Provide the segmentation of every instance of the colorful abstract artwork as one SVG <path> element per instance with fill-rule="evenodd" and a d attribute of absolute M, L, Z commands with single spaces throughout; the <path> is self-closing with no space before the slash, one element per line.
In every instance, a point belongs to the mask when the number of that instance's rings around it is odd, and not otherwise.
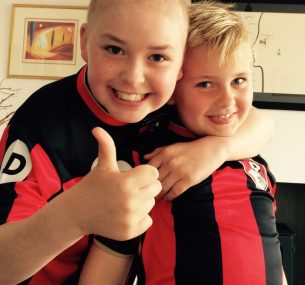
<path fill-rule="evenodd" d="M 39 61 L 43 60 L 56 61 L 60 60 L 63 61 L 73 61 L 74 59 L 76 23 L 70 22 L 37 21 L 31 20 L 27 20 L 26 27 L 26 41 L 25 45 L 24 58 L 25 62 L 28 61 Z"/>
<path fill-rule="evenodd" d="M 66 6 L 44 5 L 20 4 L 12 4 L 12 15 L 8 63 L 7 77 L 45 79 L 58 79 L 76 73 L 80 68 L 86 64 L 81 55 L 80 42 L 80 32 L 81 26 L 87 21 L 87 6 Z"/>

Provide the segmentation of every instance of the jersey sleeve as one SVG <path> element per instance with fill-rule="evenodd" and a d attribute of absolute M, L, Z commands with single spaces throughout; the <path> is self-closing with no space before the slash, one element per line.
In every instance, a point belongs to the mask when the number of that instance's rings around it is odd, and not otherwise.
<path fill-rule="evenodd" d="M 1 166 L 0 179 L 0 224 L 8 222 L 21 220 L 32 215 L 46 204 L 55 194 L 61 190 L 61 184 L 55 169 L 45 150 L 23 129 L 17 125 L 8 125 L 3 134 L 0 144 L 0 162 Z"/>

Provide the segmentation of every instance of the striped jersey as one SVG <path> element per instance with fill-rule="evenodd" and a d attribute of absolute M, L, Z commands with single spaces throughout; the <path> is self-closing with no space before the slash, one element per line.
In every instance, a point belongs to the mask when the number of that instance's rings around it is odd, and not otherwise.
<path fill-rule="evenodd" d="M 275 180 L 269 169 L 265 160 L 259 156 L 253 158 L 236 161 L 225 162 L 221 167 L 205 180 L 189 189 L 171 202 L 159 199 L 150 214 L 153 220 L 153 224 L 142 237 L 142 248 L 141 255 L 136 259 L 134 266 L 138 276 L 138 284 L 155 285 L 175 285 L 200 284 L 223 285 L 275 285 L 282 284 L 282 264 L 279 240 L 276 228 L 274 195 L 275 191 Z M 137 148 L 139 157 L 162 145 L 193 140 L 194 136 L 186 129 L 182 127 L 175 114 L 174 121 L 169 123 L 167 127 L 143 134 Z"/>
<path fill-rule="evenodd" d="M 0 162 L 1 166 L 0 179 L 0 224 L 22 220 L 32 215 L 55 197 L 70 188 L 89 172 L 98 155 L 98 148 L 97 143 L 90 131 L 97 126 L 104 128 L 113 138 L 117 149 L 117 159 L 122 160 L 132 165 L 131 146 L 138 134 L 140 128 L 157 118 L 162 111 L 158 112 L 144 119 L 140 123 L 126 124 L 118 121 L 111 117 L 98 103 L 92 95 L 86 83 L 86 65 L 76 74 L 46 85 L 30 96 L 14 115 L 3 134 L 0 146 Z M 91 237 L 87 236 L 63 252 L 33 276 L 21 284 L 41 285 L 77 284 L 79 272 L 91 241 Z"/>
<path fill-rule="evenodd" d="M 280 248 L 275 218 L 275 180 L 265 160 L 260 155 L 253 158 L 226 162 L 217 170 L 205 180 L 189 189 L 171 202 L 161 199 L 157 201 L 150 214 L 153 220 L 153 224 L 141 238 L 141 254 L 137 254 L 137 247 L 133 247 L 135 257 L 131 271 L 138 276 L 138 285 L 181 285 L 198 284 L 221 285 L 277 285 L 282 284 L 282 264 Z M 143 133 L 134 148 L 133 155 L 136 164 L 144 163 L 143 154 L 149 153 L 157 147 L 168 145 L 173 143 L 190 141 L 195 139 L 194 135 L 182 126 L 175 113 L 172 121 L 164 127 L 155 127 L 150 131 Z M 131 254 L 133 239 L 128 247 L 124 244 L 97 237 L 97 241 L 120 253 Z"/>

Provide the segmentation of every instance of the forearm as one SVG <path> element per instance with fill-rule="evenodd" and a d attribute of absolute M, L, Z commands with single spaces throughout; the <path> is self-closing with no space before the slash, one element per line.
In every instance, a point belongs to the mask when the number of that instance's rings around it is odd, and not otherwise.
<path fill-rule="evenodd" d="M 57 255 L 73 244 L 83 236 L 77 228 L 73 226 L 70 215 L 62 213 L 67 213 L 67 209 L 64 209 L 66 201 L 66 195 L 61 195 L 55 199 L 38 212 L 31 217 L 21 221 L 5 224 L 0 227 L 0 258 L 1 262 L 0 269 L 0 284 L 16 284 L 30 277 Z"/>
<path fill-rule="evenodd" d="M 226 157 L 225 160 L 236 160 L 244 158 L 252 157 L 258 155 L 271 140 L 273 136 L 274 132 L 274 124 L 272 120 L 260 110 L 253 107 L 250 112 L 248 118 L 238 130 L 234 136 L 230 137 L 220 137 L 219 140 L 224 147 Z"/>
<path fill-rule="evenodd" d="M 80 276 L 79 285 L 118 285 L 124 284 L 128 274 L 132 260 L 132 257 L 127 255 L 127 256 L 116 254 L 110 253 L 110 250 L 105 250 L 104 246 L 103 248 L 99 247 L 96 243 L 93 243 L 87 257 Z"/>
<path fill-rule="evenodd" d="M 234 136 L 227 137 L 207 136 L 192 142 L 194 149 L 202 148 L 207 145 L 209 152 L 213 153 L 213 158 L 210 162 L 210 169 L 213 171 L 226 161 L 237 160 L 257 156 L 271 140 L 274 132 L 274 125 L 273 121 L 260 110 L 253 107 L 250 112 L 246 120 L 237 131 Z"/>

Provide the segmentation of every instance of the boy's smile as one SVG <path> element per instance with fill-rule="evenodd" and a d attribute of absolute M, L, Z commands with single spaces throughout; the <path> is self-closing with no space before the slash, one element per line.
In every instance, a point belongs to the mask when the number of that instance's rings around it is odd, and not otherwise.
<path fill-rule="evenodd" d="M 234 135 L 237 130 L 246 118 L 252 106 L 253 91 L 252 88 L 252 55 L 250 45 L 243 44 L 235 49 L 235 50 L 223 64 L 219 64 L 218 56 L 209 56 L 208 49 L 201 46 L 188 49 L 186 53 L 183 70 L 184 70 L 184 75 L 182 79 L 178 81 L 174 95 L 179 114 L 186 127 L 196 134 L 201 135 L 229 136 Z"/>
<path fill-rule="evenodd" d="M 149 93 L 143 94 L 145 93 L 140 94 L 142 93 L 134 94 L 136 93 L 128 93 L 117 91 L 114 90 L 114 91 L 118 98 L 124 101 L 134 101 L 136 102 L 144 100 L 145 96 Z"/>
<path fill-rule="evenodd" d="M 114 94 L 116 95 L 118 99 L 125 101 L 132 102 L 140 102 L 144 100 L 146 96 L 149 96 L 149 93 L 132 93 L 124 92 L 113 89 Z"/>
<path fill-rule="evenodd" d="M 217 124 L 228 124 L 232 121 L 234 114 L 236 114 L 236 112 L 234 113 L 226 114 L 217 115 L 213 115 L 209 116 L 212 121 Z"/>
<path fill-rule="evenodd" d="M 158 4 L 147 1 L 136 1 L 136 5 L 130 5 L 130 1 L 117 0 L 118 5 L 106 5 L 94 23 L 82 27 L 81 34 L 82 56 L 88 64 L 88 81 L 92 92 L 97 101 L 106 108 L 109 113 L 117 120 L 127 123 L 138 122 L 150 113 L 164 105 L 169 99 L 173 92 L 177 79 L 180 78 L 185 44 L 187 33 L 187 19 L 183 13 L 182 8 L 178 6 L 174 8 L 171 3 L 163 1 Z"/>

